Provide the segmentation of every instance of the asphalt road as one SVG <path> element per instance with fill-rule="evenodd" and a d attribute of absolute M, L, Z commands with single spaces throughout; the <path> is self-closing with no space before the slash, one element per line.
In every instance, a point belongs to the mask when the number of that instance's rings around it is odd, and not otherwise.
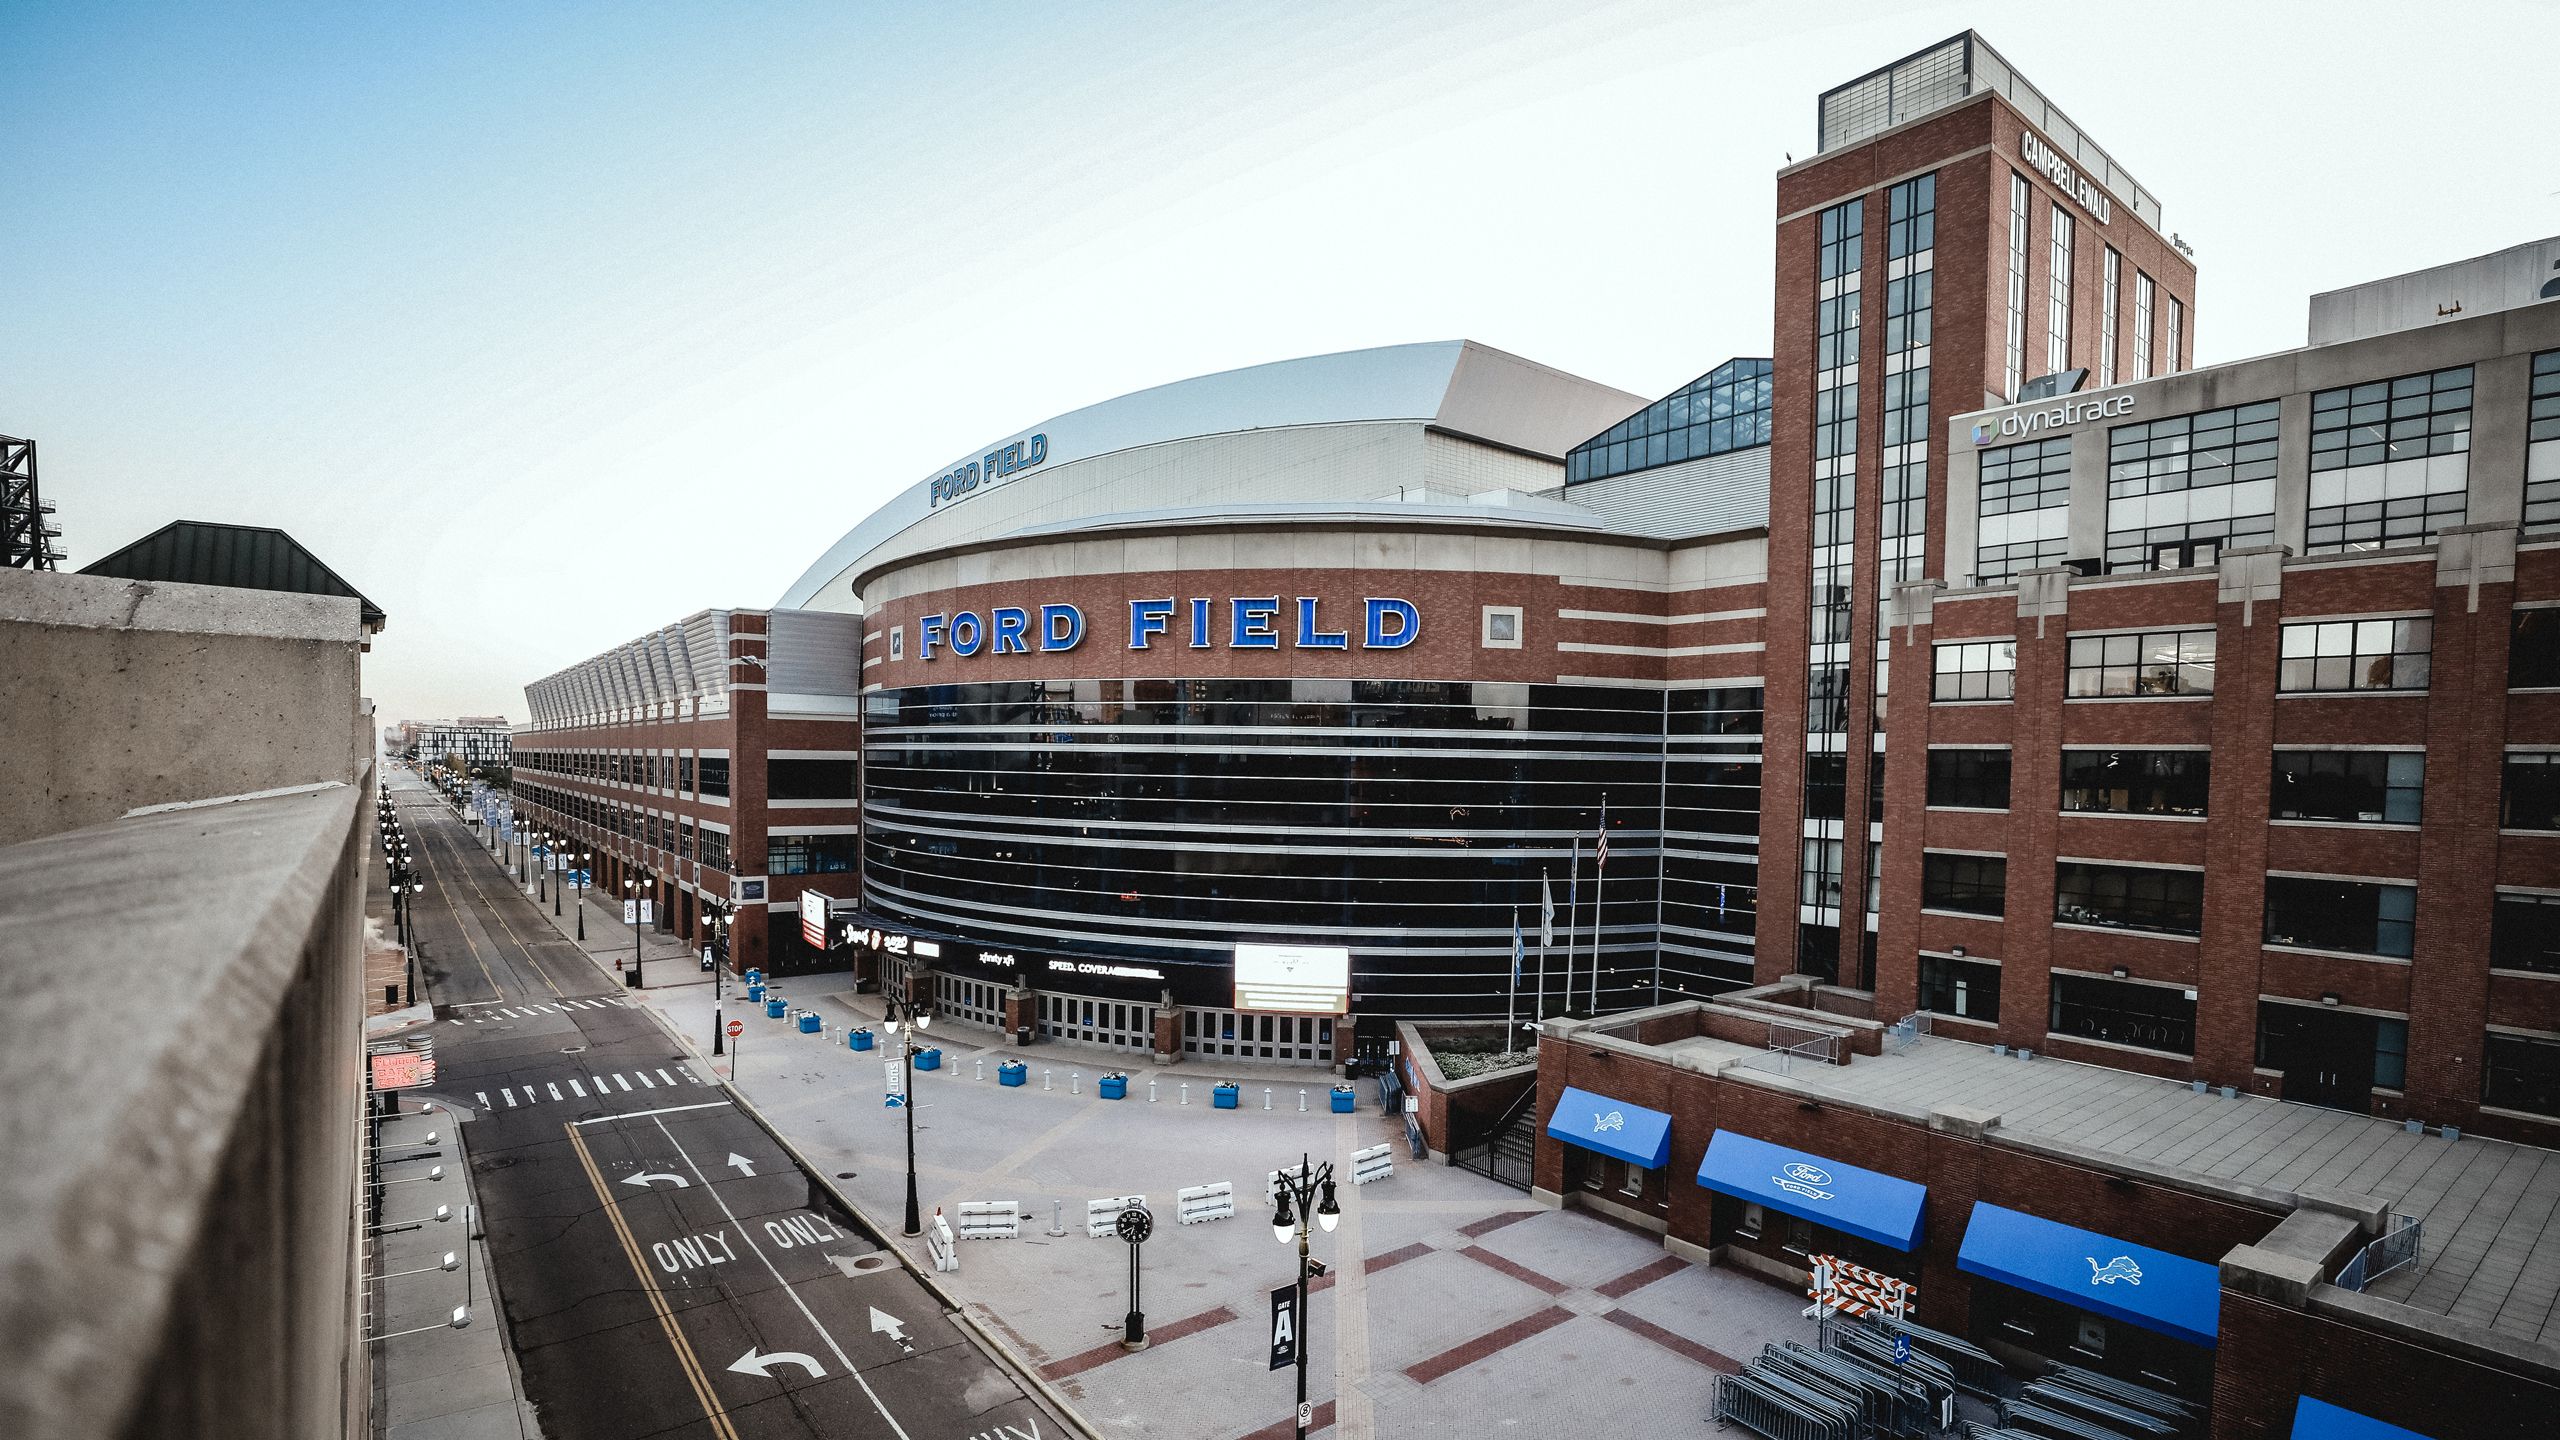
<path fill-rule="evenodd" d="M 642 1011 L 633 1007 L 524 899 L 433 791 L 395 765 L 391 790 L 428 886 L 413 908 L 423 980 L 436 1008 L 437 1098 L 468 1117 L 473 1180 L 512 1345 L 545 1434 L 555 1440 L 636 1440 L 640 1437 L 892 1437 L 896 1440 L 1047 1440 L 1061 1430 L 895 1261 Z"/>

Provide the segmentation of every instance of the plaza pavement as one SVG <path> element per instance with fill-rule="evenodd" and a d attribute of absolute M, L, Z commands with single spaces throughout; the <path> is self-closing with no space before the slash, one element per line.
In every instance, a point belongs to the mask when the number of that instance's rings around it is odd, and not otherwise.
<path fill-rule="evenodd" d="M 1653 1236 L 1577 1211 L 1547 1212 L 1521 1193 L 1471 1172 L 1409 1159 L 1401 1125 L 1380 1114 L 1375 1082 L 1363 1082 L 1355 1114 L 1328 1111 L 1329 1073 L 1305 1068 L 1149 1064 L 1147 1055 L 1052 1041 L 1019 1050 L 988 1030 L 945 1022 L 931 1028 L 944 1068 L 916 1077 L 919 1193 L 926 1215 L 974 1200 L 1016 1200 L 1026 1216 L 1020 1239 L 959 1242 L 960 1271 L 936 1277 L 984 1328 L 1003 1338 L 1101 1434 L 1157 1440 L 1270 1440 L 1291 1435 L 1295 1377 L 1267 1370 L 1268 1292 L 1294 1279 L 1294 1245 L 1275 1244 L 1262 1198 L 1267 1172 L 1307 1154 L 1336 1166 L 1342 1223 L 1311 1250 L 1330 1270 L 1311 1295 L 1309 1392 L 1317 1429 L 1345 1437 L 1469 1436 L 1703 1422 L 1715 1379 L 1775 1339 L 1812 1337 L 1798 1297 L 1754 1279 L 1670 1258 Z M 743 1049 L 711 1061 L 712 987 L 685 982 L 640 995 L 890 1236 L 900 1228 L 905 1182 L 903 1113 L 883 1105 L 886 1040 L 877 996 L 855 995 L 841 974 L 788 977 L 778 991 L 821 1016 L 825 1032 L 805 1035 L 729 990 L 727 1015 L 744 1023 Z M 1143 1193 L 1158 1219 L 1144 1255 L 1143 1298 L 1151 1346 L 1133 1354 L 1116 1343 L 1127 1304 L 1127 1247 L 1083 1233 L 1087 1199 Z M 1237 1187 L 1236 1218 L 1187 1226 L 1175 1222 L 1175 1190 L 1220 1180 Z M 1394 1176 L 1367 1186 L 1350 1185 L 1351 1151 L 1384 1141 L 1396 1145 Z M 1099 1100 L 1095 1080 L 1116 1065 L 1131 1067 L 1127 1100 Z M 1245 1085 L 1244 1109 L 1216 1111 L 1208 1090 L 1221 1077 Z M 1000 1087 L 996 1063 L 1018 1056 L 1031 1066 L 1027 1086 Z M 872 1023 L 883 1048 L 851 1052 L 845 1029 Z M 589 955 L 610 975 L 611 951 L 590 914 Z M 908 1253 L 929 1270 L 921 1240 Z"/>

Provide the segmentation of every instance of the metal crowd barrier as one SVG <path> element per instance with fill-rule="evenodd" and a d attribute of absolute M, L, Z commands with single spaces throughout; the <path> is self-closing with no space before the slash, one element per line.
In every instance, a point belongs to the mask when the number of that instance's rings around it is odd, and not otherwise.
<path fill-rule="evenodd" d="M 1897 1364 L 1890 1339 L 1861 1327 L 1843 1325 L 1827 1327 L 1828 1342 L 1834 1349 L 1852 1356 L 1872 1368 L 1883 1368 L 1898 1373 L 1924 1389 L 1931 1412 L 1938 1416 L 1941 1429 L 1954 1423 L 1954 1397 L 1959 1389 L 1952 1367 L 1943 1360 L 1916 1348 Z"/>
<path fill-rule="evenodd" d="M 2002 1406 L 2000 1411 L 2003 1424 L 2013 1429 L 2025 1428 L 2025 1433 L 2045 1437 L 2049 1440 L 2127 1440 L 2120 1432 L 2102 1425 L 2081 1420 L 2072 1415 L 2029 1402 L 2013 1401 Z"/>
<path fill-rule="evenodd" d="M 2041 1378 L 2043 1383 L 2065 1387 L 2107 1402 L 2143 1413 L 2171 1424 L 2181 1435 L 2200 1429 L 2201 1414 L 2197 1406 L 2169 1392 L 2071 1365 L 2058 1365 Z"/>
<path fill-rule="evenodd" d="M 1878 1313 L 1872 1313 L 1863 1320 L 1889 1338 L 1896 1333 L 1908 1335 L 1915 1351 L 1924 1351 L 1942 1360 L 1952 1371 L 1956 1385 L 1968 1393 L 1994 1400 L 2003 1399 L 2007 1391 L 2006 1372 L 1998 1360 L 1986 1351 L 1961 1338 Z"/>
<path fill-rule="evenodd" d="M 1714 1418 L 1739 1424 L 1771 1440 L 1859 1440 L 1854 1416 L 1834 1402 L 1806 1394 L 1784 1381 L 1755 1369 L 1721 1377 L 1717 1383 Z"/>
<path fill-rule="evenodd" d="M 2158 1440 L 2172 1440 L 2181 1433 L 2178 1425 L 2170 1421 L 2063 1384 L 2040 1380 L 2025 1385 L 2019 1400 L 2051 1410 L 2059 1411 L 2107 1428 L 2111 1434 L 2128 1437 L 2154 1437 Z"/>

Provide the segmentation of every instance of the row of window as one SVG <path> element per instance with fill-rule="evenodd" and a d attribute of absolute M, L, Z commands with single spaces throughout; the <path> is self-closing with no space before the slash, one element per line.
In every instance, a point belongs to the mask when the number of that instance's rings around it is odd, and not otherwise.
<path fill-rule="evenodd" d="M 2274 753 L 2269 809 L 2270 819 L 2379 824 L 2418 824 L 2425 758 L 2420 752 L 2283 750 Z M 2173 816 L 2206 816 L 2213 756 L 2208 750 L 2066 749 L 2061 756 L 2059 810 L 2068 813 Z M 2002 810 L 2010 808 L 2010 750 L 1936 748 L 1927 753 L 1927 800 L 1933 806 Z M 2560 764 L 2560 756 L 2509 756 L 2509 828 L 2560 828 Z"/>
<path fill-rule="evenodd" d="M 2293 622 L 2282 626 L 2277 689 L 2283 693 L 2424 690 L 2429 681 L 2432 622 L 2426 618 Z M 2209 628 L 2070 637 L 2064 691 L 2071 697 L 2103 698 L 2211 695 L 2218 633 Z M 1933 650 L 1933 698 L 1942 702 L 2014 699 L 2016 653 L 2014 640 L 1940 642 Z"/>
<path fill-rule="evenodd" d="M 2412 956 L 2416 895 L 2415 885 L 2275 875 L 2266 876 L 2262 937 L 2266 944 L 2401 958 Z M 2056 863 L 2056 922 L 2192 936 L 2200 934 L 2205 876 L 2201 871 L 2067 861 Z M 2005 915 L 2006 859 L 1996 856 L 1927 852 L 1923 868 L 1923 907 L 2000 919 Z"/>
<path fill-rule="evenodd" d="M 677 817 L 651 814 L 587 794 L 519 781 L 516 786 L 516 799 L 528 812 L 556 817 L 551 823 L 563 823 L 590 836 L 619 838 L 637 846 L 667 852 L 680 861 L 698 861 L 705 871 L 729 872 L 732 862 L 729 833 Z"/>

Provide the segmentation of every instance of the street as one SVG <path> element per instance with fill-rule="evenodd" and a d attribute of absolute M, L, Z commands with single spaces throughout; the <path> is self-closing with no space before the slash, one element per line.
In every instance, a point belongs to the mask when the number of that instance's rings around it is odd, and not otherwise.
<path fill-rule="evenodd" d="M 473 1172 L 510 1342 L 546 1434 L 573 1440 L 632 1440 L 645 1436 L 879 1436 L 913 1440 L 1059 1435 L 1059 1424 L 945 1314 L 936 1299 L 778 1146 L 644 1010 L 630 1005 L 573 942 L 562 940 L 442 802 L 407 770 L 390 775 L 401 820 L 418 847 L 427 888 L 412 908 L 423 983 L 436 1008 L 438 1080 L 429 1097 L 468 1117 Z"/>

